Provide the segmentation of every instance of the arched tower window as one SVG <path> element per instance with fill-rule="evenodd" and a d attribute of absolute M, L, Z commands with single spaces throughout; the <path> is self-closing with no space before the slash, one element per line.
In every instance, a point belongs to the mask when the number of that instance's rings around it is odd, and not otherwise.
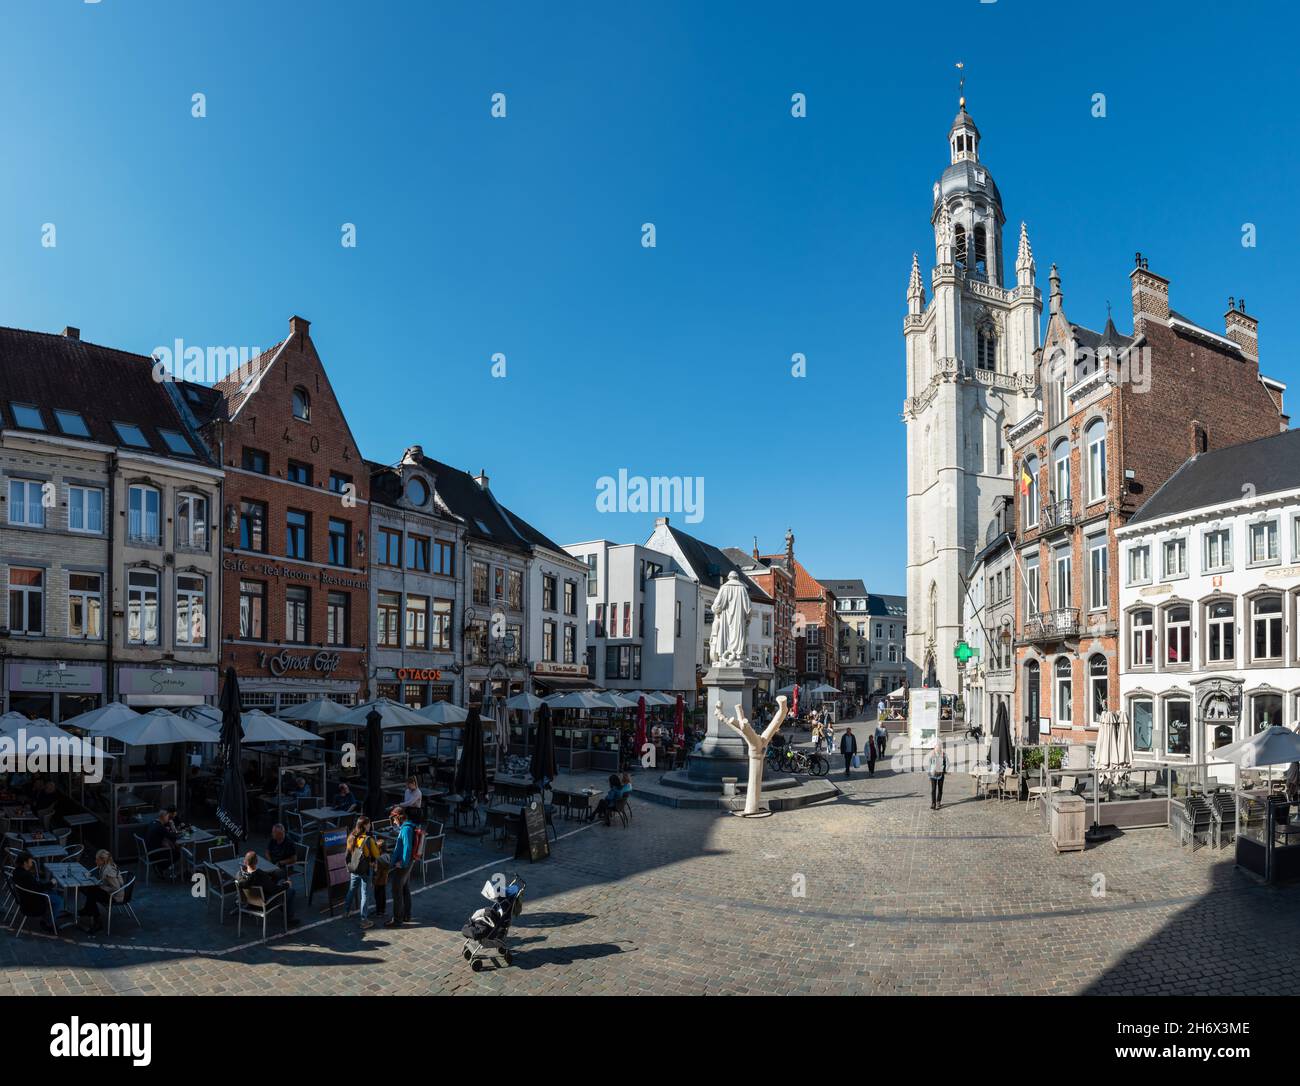
<path fill-rule="evenodd" d="M 980 325 L 976 333 L 976 360 L 977 368 L 981 370 L 993 371 L 996 367 L 997 353 L 997 342 L 996 331 L 991 323 L 987 322 Z"/>
<path fill-rule="evenodd" d="M 964 226 L 957 224 L 954 229 L 954 261 L 957 267 L 963 270 L 967 267 L 967 238 Z"/>
<path fill-rule="evenodd" d="M 974 274 L 987 277 L 988 269 L 987 235 L 981 225 L 977 224 L 973 229 L 974 241 L 974 253 L 973 270 Z"/>

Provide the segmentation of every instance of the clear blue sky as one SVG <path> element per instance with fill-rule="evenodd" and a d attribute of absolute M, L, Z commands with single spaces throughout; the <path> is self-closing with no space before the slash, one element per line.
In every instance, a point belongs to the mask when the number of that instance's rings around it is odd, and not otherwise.
<path fill-rule="evenodd" d="M 1110 299 L 1122 330 L 1131 329 L 1127 275 L 1137 248 L 1172 282 L 1172 305 L 1217 331 L 1229 293 L 1244 297 L 1260 320 L 1263 369 L 1300 392 L 1295 311 L 1296 13 L 1282 4 L 947 2 L 923 4 L 386 2 L 259 0 L 5 0 L 0 78 L 0 324 L 51 331 L 77 324 L 85 339 L 147 353 L 160 344 L 268 345 L 285 335 L 290 314 L 305 315 L 366 456 L 393 462 L 411 442 L 455 466 L 488 469 L 499 497 L 556 540 L 644 540 L 653 518 L 595 511 L 596 478 L 618 472 L 705 477 L 705 520 L 688 529 L 716 544 L 777 550 L 791 525 L 801 559 L 819 576 L 864 578 L 875 591 L 902 592 L 905 560 L 902 315 L 911 251 L 929 252 L 931 185 L 946 164 L 946 133 L 956 109 L 955 60 L 967 62 L 969 101 L 1013 231 L 1027 219 L 1045 294 L 1048 264 L 1059 262 L 1070 318 L 1100 328 Z M 507 119 L 489 117 L 492 93 L 507 94 Z M 790 117 L 791 93 L 807 94 L 808 117 Z M 490 377 L 492 353 L 507 354 L 508 378 Z M 656 223 L 658 248 L 642 249 L 640 225 Z M 341 223 L 357 224 L 357 248 L 339 245 Z M 807 355 L 808 377 L 789 377 L 792 353 Z M 1092 93 L 1107 94 L 1107 118 L 1090 116 Z M 1242 223 L 1257 224 L 1258 247 L 1241 247 Z M 57 225 L 57 249 L 39 245 L 44 222 Z M 207 95 L 207 118 L 191 118 L 193 93 Z"/>

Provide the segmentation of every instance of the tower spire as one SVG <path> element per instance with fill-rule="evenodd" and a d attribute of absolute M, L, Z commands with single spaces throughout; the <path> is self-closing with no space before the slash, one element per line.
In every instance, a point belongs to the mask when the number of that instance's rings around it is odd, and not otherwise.
<path fill-rule="evenodd" d="M 1019 244 L 1016 264 L 1017 286 L 1032 286 L 1036 275 L 1036 267 L 1028 237 L 1026 224 L 1022 221 L 1020 228 Z"/>
<path fill-rule="evenodd" d="M 959 109 L 964 110 L 965 105 L 964 88 L 964 62 L 958 61 L 955 66 L 961 73 L 959 77 Z"/>
<path fill-rule="evenodd" d="M 909 315 L 919 315 L 923 312 L 925 305 L 925 293 L 919 263 L 918 255 L 915 251 L 913 255 L 907 295 Z"/>

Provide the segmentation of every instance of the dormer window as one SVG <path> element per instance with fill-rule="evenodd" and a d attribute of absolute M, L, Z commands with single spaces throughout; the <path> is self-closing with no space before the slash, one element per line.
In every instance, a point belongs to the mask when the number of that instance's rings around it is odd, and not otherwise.
<path fill-rule="evenodd" d="M 294 389 L 292 395 L 292 409 L 294 417 L 302 421 L 310 421 L 310 399 L 306 390 L 300 386 Z"/>

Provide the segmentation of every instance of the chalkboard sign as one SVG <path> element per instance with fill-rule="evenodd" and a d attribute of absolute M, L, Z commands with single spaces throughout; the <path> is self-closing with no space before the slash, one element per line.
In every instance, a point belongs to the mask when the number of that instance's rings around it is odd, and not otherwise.
<path fill-rule="evenodd" d="M 326 889 L 329 910 L 332 916 L 334 908 L 344 900 L 350 880 L 346 862 L 346 847 L 348 831 L 343 829 L 331 829 L 321 833 L 314 865 L 311 889 L 308 898 L 309 903 L 316 890 Z"/>
<path fill-rule="evenodd" d="M 517 821 L 516 837 L 517 841 L 516 858 L 527 856 L 532 862 L 549 857 L 549 848 L 544 809 L 539 802 L 533 801 L 521 808 Z"/>

